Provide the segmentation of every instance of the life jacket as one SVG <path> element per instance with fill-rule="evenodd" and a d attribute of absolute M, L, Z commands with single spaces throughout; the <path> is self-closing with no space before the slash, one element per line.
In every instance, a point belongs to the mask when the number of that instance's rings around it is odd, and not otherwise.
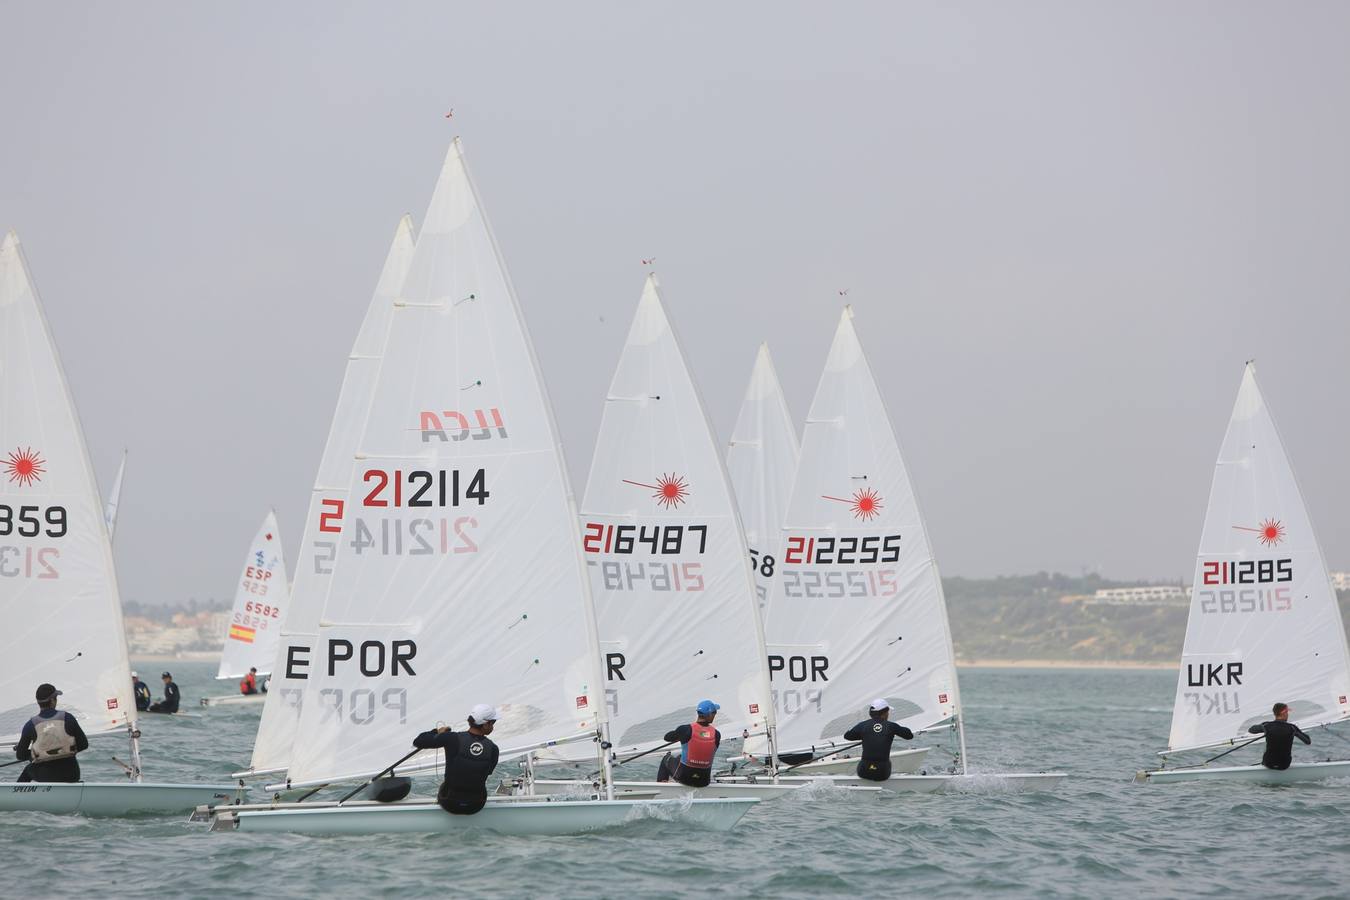
<path fill-rule="evenodd" d="M 257 688 L 255 676 L 251 673 L 247 673 L 239 685 L 242 694 L 249 695 L 257 692 Z"/>
<path fill-rule="evenodd" d="M 712 767 L 717 746 L 716 729 L 713 724 L 703 724 L 696 721 L 690 724 L 691 732 L 691 738 L 685 745 L 682 755 L 681 762 L 685 767 L 707 769 Z"/>
<path fill-rule="evenodd" d="M 32 762 L 47 762 L 76 757 L 76 739 L 66 731 L 66 711 L 57 711 L 53 717 L 34 716 L 29 720 L 34 728 L 36 736 L 30 747 Z"/>

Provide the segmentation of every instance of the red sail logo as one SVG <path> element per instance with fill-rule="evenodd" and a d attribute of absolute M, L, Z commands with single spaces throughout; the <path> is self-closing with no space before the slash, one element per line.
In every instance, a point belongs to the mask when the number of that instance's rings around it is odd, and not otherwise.
<path fill-rule="evenodd" d="M 883 506 L 882 499 L 876 491 L 870 488 L 864 488 L 854 492 L 851 498 L 842 498 L 822 495 L 822 499 L 830 500 L 849 504 L 855 518 L 869 521 L 879 515 L 880 510 Z"/>
<path fill-rule="evenodd" d="M 672 473 L 663 475 L 656 480 L 656 484 L 649 484 L 626 479 L 622 479 L 623 483 L 649 489 L 654 492 L 652 496 L 660 506 L 669 509 L 677 507 L 687 500 L 689 493 L 687 481 L 682 477 Z"/>
<path fill-rule="evenodd" d="M 5 472 L 9 477 L 11 483 L 18 483 L 26 487 L 41 480 L 41 475 L 45 473 L 46 461 L 42 458 L 40 453 L 33 450 L 29 447 L 12 450 L 3 462 Z"/>
<path fill-rule="evenodd" d="M 1259 527 L 1237 526 L 1232 526 L 1234 530 L 1238 530 L 1256 533 L 1262 543 L 1268 546 L 1273 546 L 1282 542 L 1286 535 L 1286 529 L 1281 521 L 1273 518 L 1269 518 L 1262 522 Z"/>

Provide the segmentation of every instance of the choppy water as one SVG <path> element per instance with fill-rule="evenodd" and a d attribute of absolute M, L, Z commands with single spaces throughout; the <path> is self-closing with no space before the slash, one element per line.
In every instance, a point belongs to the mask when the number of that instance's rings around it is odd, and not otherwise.
<path fill-rule="evenodd" d="M 99 820 L 28 813 L 0 814 L 0 896 L 43 896 L 74 891 L 105 895 L 423 896 L 468 890 L 478 895 L 653 897 L 705 894 L 799 897 L 927 894 L 941 896 L 1349 896 L 1350 881 L 1350 781 L 1293 786 L 1221 785 L 1136 786 L 1129 783 L 1134 770 L 1150 764 L 1167 731 L 1174 678 L 1171 672 L 977 669 L 961 672 L 974 769 L 1064 770 L 1073 777 L 1052 794 L 913 795 L 882 799 L 827 793 L 760 804 L 729 835 L 648 820 L 614 831 L 569 838 L 507 838 L 488 834 L 354 837 L 257 836 L 210 832 L 183 819 Z M 144 721 L 144 767 L 152 780 L 217 779 L 245 763 L 260 707 L 206 709 L 206 719 Z M 82 760 L 87 779 L 116 777 L 108 755 L 125 752 L 121 738 L 100 738 Z M 173 665 L 187 702 L 218 691 L 206 664 Z M 1318 731 L 1312 749 L 1344 756 L 1350 746 Z M 61 873 L 64 883 L 26 880 L 45 871 Z"/>

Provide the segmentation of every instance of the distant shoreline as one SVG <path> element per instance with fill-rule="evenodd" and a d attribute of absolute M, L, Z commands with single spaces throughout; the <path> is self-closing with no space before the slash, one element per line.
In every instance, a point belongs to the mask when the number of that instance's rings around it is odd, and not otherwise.
<path fill-rule="evenodd" d="M 1135 661 L 1049 660 L 1041 659 L 990 660 L 984 659 L 969 660 L 957 659 L 957 668 L 1008 668 L 1085 669 L 1150 670 L 1176 670 L 1178 663 Z"/>

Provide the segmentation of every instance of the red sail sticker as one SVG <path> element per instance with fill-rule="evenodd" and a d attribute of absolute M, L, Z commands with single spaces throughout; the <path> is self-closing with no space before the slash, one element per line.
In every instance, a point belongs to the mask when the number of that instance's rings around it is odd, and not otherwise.
<path fill-rule="evenodd" d="M 758 704 L 751 703 L 753 704 L 749 704 L 749 712 L 752 714 L 756 714 L 759 712 L 759 708 Z"/>
<path fill-rule="evenodd" d="M 585 694 L 580 696 L 576 697 L 576 708 L 581 709 L 588 707 L 588 698 Z"/>
<path fill-rule="evenodd" d="M 940 693 L 938 696 L 938 700 L 940 704 L 944 704 L 948 702 L 948 695 L 945 693 Z"/>
<path fill-rule="evenodd" d="M 118 708 L 119 704 L 117 698 L 111 698 L 106 701 L 106 705 L 108 710 L 114 710 Z"/>

